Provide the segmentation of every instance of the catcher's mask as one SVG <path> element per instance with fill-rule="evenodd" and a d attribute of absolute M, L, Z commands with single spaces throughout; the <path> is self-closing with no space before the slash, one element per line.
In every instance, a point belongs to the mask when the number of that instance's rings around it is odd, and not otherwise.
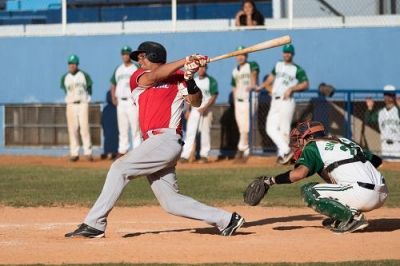
<path fill-rule="evenodd" d="M 301 153 L 305 145 L 308 141 L 317 137 L 325 137 L 325 129 L 322 123 L 315 121 L 306 121 L 300 123 L 291 131 L 290 136 L 290 146 L 294 154 L 293 159 L 297 161 L 301 155 Z"/>

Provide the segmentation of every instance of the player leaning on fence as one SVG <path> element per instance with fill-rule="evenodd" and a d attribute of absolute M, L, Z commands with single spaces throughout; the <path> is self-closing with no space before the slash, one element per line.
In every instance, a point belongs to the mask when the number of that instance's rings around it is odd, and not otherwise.
<path fill-rule="evenodd" d="M 74 162 L 79 159 L 79 150 L 80 146 L 79 135 L 81 135 L 83 146 L 84 154 L 87 160 L 91 161 L 93 160 L 92 153 L 92 147 L 89 126 L 89 106 L 92 90 L 92 81 L 89 75 L 85 72 L 79 69 L 79 59 L 77 55 L 70 55 L 68 58 L 68 72 L 61 77 L 61 88 L 65 91 L 66 113 L 68 128 L 70 151 L 70 161 Z"/>

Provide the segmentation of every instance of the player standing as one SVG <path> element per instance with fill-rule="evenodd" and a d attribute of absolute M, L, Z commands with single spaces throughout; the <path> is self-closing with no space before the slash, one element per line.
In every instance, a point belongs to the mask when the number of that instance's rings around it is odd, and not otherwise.
<path fill-rule="evenodd" d="M 235 116 L 240 135 L 238 146 L 238 152 L 236 156 L 236 162 L 245 162 L 249 155 L 250 150 L 248 141 L 250 112 L 250 92 L 252 89 L 257 87 L 258 81 L 259 67 L 256 62 L 247 62 L 248 54 L 235 56 L 238 64 L 233 70 L 231 82 L 234 100 Z M 244 46 L 240 46 L 235 50 L 241 50 L 245 48 Z"/>
<path fill-rule="evenodd" d="M 381 154 L 384 156 L 400 158 L 400 108 L 396 104 L 396 98 L 395 87 L 392 85 L 386 85 L 384 88 L 384 101 L 385 107 L 377 111 L 373 111 L 374 106 L 374 102 L 371 98 L 366 100 L 366 104 L 368 109 L 365 115 L 366 122 L 370 124 L 373 123 L 377 123 L 379 126 L 381 142 Z"/>
<path fill-rule="evenodd" d="M 272 71 L 263 85 L 271 94 L 271 106 L 267 116 L 266 131 L 277 147 L 278 151 L 278 158 L 277 162 L 281 164 L 285 164 L 289 162 L 293 155 L 289 146 L 289 138 L 290 128 L 295 108 L 295 101 L 292 93 L 307 90 L 309 86 L 308 78 L 303 68 L 293 62 L 293 58 L 295 54 L 294 46 L 292 44 L 283 45 L 283 61 L 278 61 Z"/>
<path fill-rule="evenodd" d="M 117 107 L 117 115 L 119 135 L 118 153 L 118 157 L 126 154 L 129 149 L 129 131 L 130 129 L 133 149 L 140 144 L 141 140 L 137 116 L 136 114 L 137 108 L 133 104 L 129 82 L 131 76 L 138 68 L 131 60 L 129 56 L 132 51 L 131 47 L 125 45 L 121 50 L 121 55 L 123 63 L 116 68 L 111 78 L 111 89 L 113 102 Z"/>
<path fill-rule="evenodd" d="M 201 220 L 218 227 L 222 235 L 228 236 L 235 232 L 245 221 L 238 213 L 230 213 L 201 203 L 179 193 L 179 189 L 175 172 L 176 163 L 182 150 L 183 141 L 181 139 L 182 128 L 181 119 L 184 101 L 195 107 L 200 107 L 202 95 L 193 78 L 193 74 L 198 70 L 199 66 L 206 66 L 207 56 L 195 55 L 170 63 L 166 64 L 167 52 L 161 44 L 154 42 L 143 42 L 130 56 L 133 60 L 138 61 L 140 68 L 131 77 L 130 84 L 138 111 L 140 128 L 144 142 L 137 147 L 115 161 L 109 171 L 102 192 L 83 223 L 74 231 L 65 235 L 67 237 L 83 237 L 96 238 L 103 237 L 107 224 L 107 218 L 115 203 L 130 180 L 142 176 L 147 176 L 153 192 L 163 208 L 168 212 L 175 215 Z M 185 67 L 185 74 L 178 69 Z"/>
<path fill-rule="evenodd" d="M 68 58 L 68 72 L 61 77 L 61 87 L 66 93 L 65 99 L 66 105 L 66 115 L 68 127 L 70 150 L 70 161 L 74 162 L 79 160 L 79 133 L 82 139 L 84 154 L 87 160 L 93 161 L 92 152 L 92 146 L 89 127 L 89 104 L 92 92 L 92 80 L 88 74 L 78 68 L 79 62 L 79 57 L 76 55 L 70 55 Z"/>
<path fill-rule="evenodd" d="M 191 154 L 197 133 L 198 131 L 201 135 L 200 147 L 200 162 L 204 163 L 208 162 L 208 158 L 211 147 L 210 142 L 210 132 L 212 121 L 212 113 L 210 109 L 215 102 L 218 95 L 218 86 L 217 82 L 214 78 L 207 74 L 207 66 L 199 68 L 197 77 L 194 79 L 197 85 L 202 92 L 203 98 L 201 106 L 197 108 L 196 107 L 192 107 L 188 118 L 185 142 L 181 156 L 181 162 L 187 162 Z"/>

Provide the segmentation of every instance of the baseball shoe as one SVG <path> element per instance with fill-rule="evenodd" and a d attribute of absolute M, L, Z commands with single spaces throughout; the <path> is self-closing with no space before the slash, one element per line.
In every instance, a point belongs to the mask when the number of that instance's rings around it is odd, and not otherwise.
<path fill-rule="evenodd" d="M 330 230 L 335 233 L 349 233 L 366 228 L 368 226 L 368 222 L 365 217 L 364 214 L 361 213 L 357 215 L 354 215 L 352 219 L 350 221 L 346 222 L 342 222 L 337 225 L 338 226 L 330 229 Z"/>
<path fill-rule="evenodd" d="M 105 237 L 105 233 L 104 232 L 89 226 L 89 225 L 82 223 L 75 231 L 65 234 L 65 237 L 77 237 L 96 238 L 101 238 Z"/>
<path fill-rule="evenodd" d="M 329 218 L 324 219 L 322 222 L 322 226 L 327 229 L 337 228 L 340 223 L 340 221 L 329 217 Z"/>
<path fill-rule="evenodd" d="M 87 155 L 85 156 L 86 160 L 91 162 L 95 160 L 94 159 L 92 155 Z"/>
<path fill-rule="evenodd" d="M 294 152 L 290 152 L 286 154 L 282 157 L 278 157 L 278 158 L 277 162 L 280 164 L 284 165 L 289 163 L 293 157 L 294 154 L 292 153 Z"/>
<path fill-rule="evenodd" d="M 221 235 L 224 236 L 230 236 L 238 229 L 243 225 L 245 221 L 244 218 L 235 212 L 234 212 L 231 217 L 231 218 L 230 222 L 226 228 L 221 231 Z"/>
<path fill-rule="evenodd" d="M 180 158 L 179 162 L 182 164 L 189 163 L 189 160 L 185 158 Z"/>
<path fill-rule="evenodd" d="M 207 157 L 201 157 L 199 161 L 197 162 L 203 164 L 204 164 L 209 162 Z"/>
<path fill-rule="evenodd" d="M 79 160 L 79 156 L 72 156 L 68 159 L 72 162 L 75 162 Z"/>

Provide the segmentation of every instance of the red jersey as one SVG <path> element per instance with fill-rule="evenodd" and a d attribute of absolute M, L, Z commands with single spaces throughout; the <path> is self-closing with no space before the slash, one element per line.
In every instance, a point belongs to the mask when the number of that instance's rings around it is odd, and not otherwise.
<path fill-rule="evenodd" d="M 141 87 L 138 83 L 138 78 L 146 72 L 151 72 L 140 68 L 133 73 L 130 79 L 130 85 L 134 103 L 137 106 L 139 115 L 139 124 L 142 135 L 150 130 L 165 128 L 174 128 L 181 132 L 182 126 L 181 117 L 184 105 L 184 96 L 188 95 L 183 71 L 179 70 L 163 81 L 153 86 L 145 88 Z"/>

